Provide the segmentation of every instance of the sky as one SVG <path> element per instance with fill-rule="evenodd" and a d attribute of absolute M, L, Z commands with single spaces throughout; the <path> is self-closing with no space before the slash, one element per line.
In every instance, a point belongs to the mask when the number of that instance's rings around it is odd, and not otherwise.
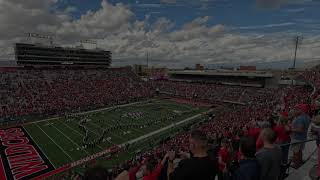
<path fill-rule="evenodd" d="M 117 66 L 146 63 L 147 53 L 150 65 L 172 67 L 172 68 L 192 66 L 198 62 L 207 66 L 220 64 L 225 65 L 251 65 L 287 68 L 292 66 L 296 36 L 300 36 L 299 46 L 297 58 L 298 64 L 302 66 L 320 60 L 320 0 L 22 0 L 0 0 L 0 60 L 14 60 L 14 42 L 49 43 L 45 40 L 39 40 L 27 37 L 27 33 L 35 33 L 53 36 L 55 45 L 64 46 L 74 46 L 79 45 L 81 40 L 97 40 L 99 48 L 109 50 L 113 53 L 113 65 Z M 89 49 L 94 45 L 84 44 Z"/>

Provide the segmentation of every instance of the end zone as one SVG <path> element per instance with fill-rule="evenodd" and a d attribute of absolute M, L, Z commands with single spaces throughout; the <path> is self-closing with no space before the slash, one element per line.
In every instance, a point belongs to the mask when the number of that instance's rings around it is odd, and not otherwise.
<path fill-rule="evenodd" d="M 33 141 L 23 127 L 19 126 L 14 128 L 2 129 L 0 131 L 0 154 L 0 179 L 9 179 L 7 180 L 16 179 L 31 179 L 40 175 L 54 170 L 53 166 L 44 154 L 39 148 Z"/>

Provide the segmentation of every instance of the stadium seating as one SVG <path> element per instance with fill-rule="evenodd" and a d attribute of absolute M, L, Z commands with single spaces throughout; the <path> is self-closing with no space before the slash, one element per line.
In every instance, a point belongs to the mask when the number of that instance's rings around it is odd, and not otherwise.
<path fill-rule="evenodd" d="M 120 69 L 54 69 L 18 69 L 7 72 L 0 72 L 0 117 L 9 118 L 17 117 L 27 115 L 43 115 L 56 114 L 68 111 L 73 111 L 93 109 L 100 107 L 109 106 L 117 104 L 127 103 L 150 97 L 152 93 L 148 87 L 144 86 L 143 82 L 129 69 L 124 68 Z"/>
<path fill-rule="evenodd" d="M 174 95 L 174 96 L 187 97 L 196 97 L 200 99 L 204 99 L 214 101 L 230 100 L 234 101 L 238 101 L 238 99 L 242 93 L 244 89 L 245 88 L 237 87 L 233 87 L 214 84 L 194 83 L 183 82 L 171 81 L 155 81 L 151 83 L 153 87 L 159 88 L 160 91 L 163 92 Z"/>
<path fill-rule="evenodd" d="M 268 89 L 240 87 L 232 87 L 213 84 L 208 84 L 166 81 L 156 81 L 151 85 L 155 88 L 159 88 L 159 90 L 175 96 L 186 97 L 194 97 L 194 94 L 197 94 L 197 98 L 210 100 L 212 102 L 224 100 L 237 101 L 245 102 L 247 105 L 243 106 L 239 105 L 234 105 L 220 110 L 213 121 L 209 121 L 196 127 L 208 135 L 209 139 L 214 140 L 214 143 L 219 145 L 222 139 L 226 138 L 230 139 L 234 149 L 239 149 L 239 136 L 249 133 L 250 129 L 254 128 L 253 124 L 258 124 L 270 119 L 274 116 L 285 110 L 287 111 L 298 103 L 306 103 L 311 93 L 311 89 L 304 87 L 283 87 Z M 185 152 L 189 151 L 189 143 L 188 145 L 190 131 L 186 131 L 178 135 L 154 149 L 143 153 L 137 156 L 142 159 L 155 159 L 160 160 L 163 155 L 174 147 L 176 152 L 180 151 Z M 123 167 L 135 167 L 136 165 L 134 160 L 129 160 L 112 169 L 112 173 L 114 177 L 122 171 Z M 236 156 L 230 160 L 237 160 L 238 156 Z M 311 79 L 315 78 L 313 75 Z"/>
<path fill-rule="evenodd" d="M 163 93 L 185 98 L 191 98 L 208 101 L 212 103 L 224 101 L 240 102 L 246 105 L 235 105 L 229 106 L 220 110 L 213 121 L 209 121 L 196 127 L 206 133 L 211 140 L 215 140 L 218 145 L 224 137 L 232 140 L 232 143 L 237 142 L 240 134 L 248 133 L 253 124 L 258 124 L 271 118 L 276 114 L 282 111 L 287 111 L 292 107 L 298 103 L 307 103 L 311 90 L 305 87 L 298 87 L 260 88 L 233 86 L 227 86 L 214 84 L 194 83 L 170 81 L 157 81 L 145 82 L 140 80 L 130 69 L 124 68 L 120 69 L 34 69 L 30 70 L 26 69 L 18 69 L 7 71 L 0 71 L 0 117 L 4 117 L 3 120 L 28 115 L 48 115 L 66 112 L 81 111 L 119 104 L 123 104 L 153 97 L 154 91 L 158 89 Z M 112 173 L 115 177 L 125 167 L 135 167 L 138 160 L 149 158 L 160 159 L 164 153 L 175 147 L 177 151 L 188 151 L 188 143 L 189 131 L 181 133 L 155 148 L 149 151 L 138 154 L 135 160 L 128 160 L 112 169 Z M 316 89 L 315 98 L 319 94 L 320 80 L 320 73 L 318 69 L 313 69 L 302 74 L 304 79 L 312 83 Z"/>
<path fill-rule="evenodd" d="M 315 67 L 315 68 L 308 70 L 301 74 L 302 77 L 307 81 L 313 84 L 316 89 L 314 96 L 315 97 L 317 97 L 320 93 L 320 69 L 319 67 Z"/>

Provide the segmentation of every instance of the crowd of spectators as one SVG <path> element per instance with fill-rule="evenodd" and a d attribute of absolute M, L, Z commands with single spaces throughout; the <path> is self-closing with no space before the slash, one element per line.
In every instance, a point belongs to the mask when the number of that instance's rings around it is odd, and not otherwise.
<path fill-rule="evenodd" d="M 95 108 L 131 102 L 147 98 L 152 96 L 152 91 L 129 69 L 124 68 L 122 69 L 30 69 L 18 69 L 8 72 L 0 72 L 0 117 L 7 119 L 28 115 L 49 115 L 62 113 L 68 111 L 95 109 Z"/>
<path fill-rule="evenodd" d="M 211 102 L 228 101 L 249 103 L 254 102 L 251 96 L 264 94 L 264 90 L 258 88 L 199 83 L 193 83 L 169 81 L 153 81 L 149 84 L 142 81 L 129 69 L 124 68 L 122 69 L 18 69 L 7 72 L 0 71 L 0 117 L 7 119 L 29 115 L 39 115 L 58 114 L 67 111 L 73 111 L 93 109 L 105 106 L 108 106 L 135 101 L 150 97 L 154 94 L 155 89 L 176 96 L 188 98 L 196 98 L 202 100 L 207 100 Z M 295 87 L 296 95 L 306 94 L 304 92 L 297 92 Z"/>
<path fill-rule="evenodd" d="M 305 105 L 301 104 L 293 108 L 292 122 L 286 122 L 282 119 L 291 119 L 283 116 L 279 119 L 271 118 L 266 121 L 247 121 L 247 125 L 236 125 L 231 128 L 222 128 L 221 124 L 214 123 L 221 121 L 226 122 L 226 120 L 220 120 L 214 119 L 207 124 L 202 125 L 193 130 L 182 133 L 156 148 L 141 155 L 133 161 L 127 161 L 125 165 L 120 166 L 112 170 L 113 175 L 108 178 L 120 180 L 124 179 L 163 180 L 197 179 L 212 180 L 217 176 L 219 180 L 280 180 L 286 177 L 284 166 L 287 165 L 288 159 L 286 152 L 288 146 L 280 146 L 290 142 L 290 134 L 294 138 L 306 133 L 310 122 L 310 118 Z M 294 165 L 301 162 L 294 153 L 292 160 Z M 299 152 L 303 150 L 302 144 L 291 147 Z M 123 171 L 122 167 L 126 167 Z M 119 172 L 121 174 L 116 176 Z"/>
<path fill-rule="evenodd" d="M 187 98 L 196 98 L 202 100 L 208 100 L 212 102 L 217 102 L 226 100 L 227 101 L 231 101 L 238 102 L 241 98 L 246 92 L 246 90 L 250 90 L 254 91 L 259 89 L 257 88 L 249 87 L 231 86 L 203 83 L 191 83 L 179 81 L 154 81 L 150 83 L 153 89 L 157 89 L 162 93 L 164 93 L 176 96 Z"/>
<path fill-rule="evenodd" d="M 214 85 L 180 82 L 160 81 L 152 84 L 161 91 L 165 91 L 175 96 L 179 96 L 197 98 L 211 98 L 220 93 L 221 94 L 228 89 L 235 91 L 241 91 L 241 98 L 236 98 L 242 100 L 247 105 L 229 105 L 221 109 L 216 115 L 214 119 L 203 124 L 196 128 L 208 138 L 206 147 L 207 155 L 211 158 L 212 162 L 210 166 L 212 174 L 204 177 L 205 172 L 198 173 L 196 168 L 207 163 L 197 164 L 197 162 L 192 163 L 194 166 L 185 165 L 184 160 L 193 161 L 194 154 L 192 151 L 193 145 L 192 135 L 193 131 L 189 131 L 181 133 L 155 148 L 140 155 L 144 160 L 137 164 L 129 160 L 115 169 L 118 171 L 112 171 L 115 176 L 121 171 L 122 167 L 127 167 L 127 173 L 130 174 L 131 167 L 140 168 L 135 177 L 132 173 L 129 179 L 188 179 L 188 177 L 200 177 L 203 179 L 212 179 L 211 175 L 216 175 L 221 180 L 235 179 L 236 180 L 255 180 L 259 179 L 266 180 L 283 179 L 286 175 L 284 169 L 288 166 L 289 160 L 288 154 L 289 146 L 285 145 L 291 141 L 296 142 L 302 141 L 306 138 L 305 134 L 310 124 L 310 106 L 307 104 L 311 91 L 308 87 L 283 87 L 268 89 L 247 88 L 239 87 L 233 88 Z M 302 158 L 301 153 L 304 147 L 302 143 L 298 146 L 292 146 L 294 153 L 290 159 L 293 167 L 299 167 L 302 162 Z M 157 165 L 160 161 L 162 157 L 167 157 L 167 162 L 163 165 Z M 183 168 L 183 174 L 175 175 L 175 171 L 180 172 Z M 147 178 L 149 173 L 153 173 L 153 178 Z M 172 151 L 177 155 L 172 158 Z M 149 171 L 144 171 L 146 166 Z M 200 94 L 195 96 L 195 92 Z M 163 167 L 160 172 L 159 167 Z M 218 100 L 214 98 L 213 102 Z M 155 171 L 157 176 L 154 175 Z"/>
<path fill-rule="evenodd" d="M 313 68 L 309 70 L 307 70 L 301 74 L 300 78 L 310 83 L 315 87 L 315 91 L 313 95 L 314 98 L 318 96 L 319 94 L 320 96 L 320 88 L 319 90 L 320 84 L 320 67 L 315 67 L 317 68 Z"/>
<path fill-rule="evenodd" d="M 234 86 L 233 87 L 214 84 L 195 83 L 164 81 L 155 81 L 147 83 L 141 81 L 130 71 L 126 69 L 109 70 L 41 70 L 18 70 L 14 72 L 8 72 L 1 74 L 0 99 L 0 117 L 6 117 L 19 116 L 29 114 L 42 114 L 57 113 L 70 110 L 79 109 L 83 110 L 89 107 L 95 108 L 123 103 L 151 97 L 155 89 L 173 96 L 195 99 L 206 100 L 211 102 L 226 101 L 241 102 L 245 105 L 226 105 L 209 121 L 200 125 L 194 129 L 182 132 L 153 149 L 138 155 L 133 159 L 125 162 L 109 171 L 102 168 L 90 169 L 85 175 L 85 179 L 98 175 L 107 179 L 137 179 L 152 180 L 159 179 L 163 180 L 188 179 L 212 179 L 216 176 L 221 180 L 258 180 L 280 180 L 285 176 L 282 166 L 288 163 L 288 146 L 280 146 L 292 141 L 299 142 L 306 139 L 306 133 L 310 123 L 311 107 L 311 90 L 307 87 L 298 87 L 258 88 Z M 294 153 L 291 159 L 294 167 L 299 167 L 302 162 L 303 143 L 292 147 Z M 314 70 L 305 72 L 302 77 L 313 83 L 316 88 L 320 86 L 319 71 Z"/>
<path fill-rule="evenodd" d="M 184 77 L 180 76 L 177 77 L 173 76 L 169 79 L 176 81 L 180 81 L 197 82 L 204 82 L 217 84 L 228 85 L 249 86 L 248 87 L 252 86 L 253 87 L 262 87 L 264 83 L 264 79 L 254 79 L 234 77 L 230 78 L 231 77 L 211 77 L 211 76 L 207 78 L 204 76 L 197 77 L 189 76 L 185 75 Z"/>

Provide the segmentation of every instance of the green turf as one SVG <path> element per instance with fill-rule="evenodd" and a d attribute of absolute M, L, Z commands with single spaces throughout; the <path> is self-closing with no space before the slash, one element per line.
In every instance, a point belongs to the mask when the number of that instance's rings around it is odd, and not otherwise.
<path fill-rule="evenodd" d="M 145 122 L 159 120 L 160 122 L 151 124 L 150 126 L 111 131 L 106 136 L 111 138 L 110 142 L 105 141 L 93 148 L 82 148 L 82 140 L 84 136 L 83 132 L 79 127 L 77 120 L 72 120 L 68 121 L 62 118 L 48 121 L 42 121 L 26 125 L 24 127 L 40 148 L 53 164 L 56 168 L 68 163 L 75 161 L 106 149 L 115 144 L 119 145 L 133 139 L 178 122 L 208 110 L 207 108 L 198 108 L 183 104 L 179 104 L 175 102 L 167 100 L 154 100 L 150 103 L 140 103 L 117 108 L 112 108 L 95 112 L 86 113 L 88 114 L 90 120 L 84 125 L 89 128 L 89 140 L 97 139 L 102 133 L 104 129 L 121 124 L 128 124 L 132 123 L 137 124 L 147 124 Z M 98 161 L 107 166 L 132 157 L 136 150 L 142 150 L 146 148 L 146 144 L 151 143 L 149 142 L 155 143 L 162 138 L 171 135 L 179 130 L 179 127 L 174 127 L 153 136 L 131 145 L 129 150 L 114 157 L 107 163 Z M 133 112 L 142 112 L 143 116 L 139 118 L 122 117 L 123 115 Z M 166 117 L 173 114 L 177 114 L 177 111 L 183 112 L 171 120 L 166 120 Z M 130 131 L 130 133 L 125 135 L 124 131 Z"/>

